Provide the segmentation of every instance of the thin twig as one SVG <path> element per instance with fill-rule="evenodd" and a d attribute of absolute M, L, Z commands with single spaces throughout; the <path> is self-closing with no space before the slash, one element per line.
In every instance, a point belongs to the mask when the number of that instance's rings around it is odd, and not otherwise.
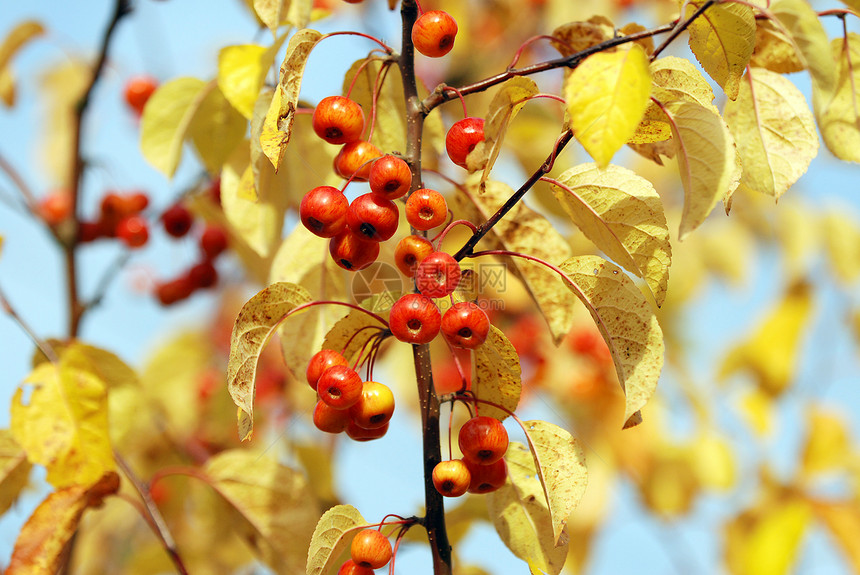
<path fill-rule="evenodd" d="M 34 194 L 24 179 L 4 156 L 0 153 L 0 168 L 8 177 L 20 192 L 25 202 L 31 213 L 35 214 L 38 203 Z"/>
<path fill-rule="evenodd" d="M 682 33 L 700 16 L 709 8 L 719 0 L 708 0 L 703 4 L 701 5 L 691 17 L 683 21 L 679 21 L 673 30 L 655 50 L 651 56 L 651 61 L 655 60 L 664 49 Z"/>
<path fill-rule="evenodd" d="M 150 491 L 136 475 L 122 455 L 115 450 L 114 457 L 120 469 L 138 493 L 143 503 L 145 509 L 151 521 L 147 521 L 162 544 L 174 565 L 181 575 L 189 574 L 179 554 L 172 536 L 157 506 L 150 495 Z"/>
<path fill-rule="evenodd" d="M 0 289 L 0 306 L 19 326 L 30 338 L 34 343 L 52 363 L 58 363 L 59 359 L 53 347 L 36 335 L 35 333 L 16 311 L 11 304 L 1 287 Z"/>

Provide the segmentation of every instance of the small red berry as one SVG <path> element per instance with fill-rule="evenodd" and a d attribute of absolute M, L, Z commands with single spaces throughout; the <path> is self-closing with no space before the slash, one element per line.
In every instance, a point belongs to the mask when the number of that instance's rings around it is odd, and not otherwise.
<path fill-rule="evenodd" d="M 324 349 L 313 355 L 308 364 L 306 372 L 307 380 L 312 389 L 316 391 L 318 382 L 320 377 L 327 369 L 336 365 L 349 366 L 348 361 L 337 351 L 328 349 Z"/>
<path fill-rule="evenodd" d="M 355 234 L 365 239 L 378 242 L 390 239 L 396 231 L 399 223 L 399 212 L 395 203 L 372 193 L 368 193 L 357 197 L 349 206 L 346 216 L 347 225 Z"/>
<path fill-rule="evenodd" d="M 458 445 L 466 461 L 480 465 L 489 465 L 499 460 L 504 456 L 509 443 L 507 431 L 502 423 L 497 419 L 487 416 L 477 416 L 467 421 L 461 428 L 458 437 Z"/>
<path fill-rule="evenodd" d="M 359 375 L 352 369 L 347 366 L 335 365 L 324 372 L 319 379 L 317 386 L 317 391 L 321 399 L 335 409 L 348 409 L 360 399 L 362 393 L 363 383 Z"/>
<path fill-rule="evenodd" d="M 217 284 L 218 278 L 217 270 L 210 260 L 205 260 L 191 267 L 188 273 L 188 275 L 193 285 L 197 288 L 204 289 L 212 287 Z"/>
<path fill-rule="evenodd" d="M 458 30 L 457 22 L 446 12 L 438 10 L 427 11 L 417 19 L 412 29 L 411 37 L 416 50 L 427 57 L 441 57 L 447 54 L 453 47 Z"/>
<path fill-rule="evenodd" d="M 349 559 L 343 563 L 336 575 L 375 575 L 375 571 L 368 567 L 363 567 L 355 564 L 355 562 L 351 559 Z"/>
<path fill-rule="evenodd" d="M 333 164 L 335 173 L 347 180 L 355 174 L 353 180 L 358 181 L 368 181 L 371 166 L 370 161 L 381 156 L 381 151 L 374 145 L 368 141 L 359 140 L 345 144 L 335 158 Z"/>
<path fill-rule="evenodd" d="M 349 271 L 357 271 L 365 268 L 376 260 L 380 251 L 379 243 L 362 238 L 348 229 L 330 239 L 329 250 L 332 257 L 339 266 Z"/>
<path fill-rule="evenodd" d="M 468 492 L 478 494 L 487 493 L 497 490 L 504 485 L 507 477 L 507 468 L 506 461 L 502 458 L 491 464 L 487 465 L 482 465 L 473 463 L 467 460 L 464 461 L 471 475 L 471 479 Z"/>
<path fill-rule="evenodd" d="M 158 82 L 154 78 L 147 76 L 137 76 L 130 79 L 127 83 L 125 89 L 125 98 L 126 102 L 129 106 L 138 116 L 142 114 L 145 106 L 148 100 L 158 87 Z"/>
<path fill-rule="evenodd" d="M 350 549 L 350 554 L 352 559 L 357 565 L 374 569 L 378 569 L 386 565 L 390 560 L 392 556 L 392 548 L 388 538 L 384 536 L 381 532 L 375 529 L 365 529 L 356 534 L 352 542 Z"/>
<path fill-rule="evenodd" d="M 190 229 L 193 223 L 193 214 L 182 204 L 175 204 L 166 210 L 162 216 L 162 222 L 165 232 L 169 235 L 175 238 L 180 238 L 186 235 Z"/>
<path fill-rule="evenodd" d="M 367 381 L 363 385 L 360 399 L 349 410 L 351 419 L 360 427 L 366 429 L 374 429 L 385 426 L 392 417 L 394 410 L 394 395 L 386 385 L 377 382 Z"/>
<path fill-rule="evenodd" d="M 205 257 L 211 260 L 214 259 L 227 249 L 228 245 L 228 240 L 226 231 L 222 227 L 212 224 L 208 224 L 204 230 L 199 241 L 200 247 Z"/>
<path fill-rule="evenodd" d="M 300 217 L 304 226 L 315 235 L 325 238 L 330 238 L 342 232 L 346 226 L 346 217 L 349 206 L 349 202 L 341 191 L 331 186 L 319 186 L 306 193 L 300 204 Z"/>
<path fill-rule="evenodd" d="M 446 150 L 449 157 L 454 163 L 464 168 L 467 167 L 466 159 L 469 154 L 475 147 L 478 143 L 484 139 L 484 122 L 483 118 L 468 117 L 457 122 L 451 127 L 446 136 Z"/>
<path fill-rule="evenodd" d="M 408 223 L 417 230 L 424 231 L 429 230 L 442 224 L 445 220 L 448 214 L 448 209 L 446 200 L 439 192 L 429 189 L 420 189 L 413 192 L 407 200 L 405 213 Z"/>
<path fill-rule="evenodd" d="M 410 293 L 400 297 L 391 308 L 389 319 L 389 328 L 394 336 L 400 341 L 418 344 L 428 343 L 434 339 L 439 331 L 441 323 L 441 315 L 438 308 L 431 299 L 421 294 Z"/>
<path fill-rule="evenodd" d="M 102 225 L 98 222 L 80 222 L 78 230 L 78 240 L 84 243 L 93 241 L 102 237 L 104 237 Z"/>
<path fill-rule="evenodd" d="M 451 255 L 445 252 L 434 252 L 424 258 L 417 267 L 415 273 L 415 286 L 423 294 L 432 298 L 444 297 L 452 293 L 458 285 L 461 277 L 461 272 L 459 264 Z"/>
<path fill-rule="evenodd" d="M 381 427 L 372 429 L 363 428 L 357 425 L 354 421 L 351 420 L 346 430 L 347 437 L 348 436 L 355 441 L 364 442 L 381 438 L 386 434 L 389 427 L 388 423 Z"/>
<path fill-rule="evenodd" d="M 187 298 L 194 292 L 194 286 L 188 276 L 183 276 L 174 280 L 163 283 L 156 286 L 155 294 L 161 304 L 165 306 L 171 305 Z"/>
<path fill-rule="evenodd" d="M 70 195 L 64 191 L 57 191 L 49 194 L 40 201 L 37 207 L 38 214 L 47 225 L 55 227 L 70 217 L 72 209 L 72 204 Z"/>
<path fill-rule="evenodd" d="M 412 181 L 412 173 L 407 163 L 398 157 L 390 155 L 385 155 L 372 164 L 369 174 L 369 186 L 373 193 L 390 200 L 396 199 L 403 196 L 409 191 Z"/>
<path fill-rule="evenodd" d="M 489 332 L 490 322 L 486 313 L 476 304 L 472 302 L 458 302 L 446 311 L 442 318 L 441 330 L 445 338 L 452 346 L 470 349 L 474 349 L 483 344 Z"/>
<path fill-rule="evenodd" d="M 125 201 L 126 213 L 130 214 L 142 212 L 149 206 L 149 198 L 147 194 L 143 192 L 134 192 L 124 198 Z"/>
<path fill-rule="evenodd" d="M 137 215 L 133 215 L 124 218 L 119 221 L 116 227 L 116 234 L 129 248 L 138 248 L 143 246 L 147 243 L 149 235 L 147 221 L 142 217 Z"/>
<path fill-rule="evenodd" d="M 394 261 L 401 273 L 408 277 L 413 277 L 418 264 L 428 255 L 435 251 L 431 242 L 427 239 L 421 236 L 415 235 L 410 235 L 401 239 L 395 248 L 394 255 Z"/>
<path fill-rule="evenodd" d="M 332 144 L 346 144 L 360 139 L 365 125 L 365 119 L 363 111 L 360 105 L 351 99 L 341 96 L 329 96 L 321 100 L 314 110 L 312 121 L 313 129 L 319 137 Z"/>
<path fill-rule="evenodd" d="M 432 471 L 432 481 L 437 491 L 444 496 L 451 497 L 459 497 L 467 492 L 471 481 L 471 475 L 468 468 L 464 462 L 458 458 L 457 460 L 443 461 L 437 464 Z"/>
<path fill-rule="evenodd" d="M 319 399 L 314 409 L 313 418 L 314 425 L 321 431 L 334 434 L 340 433 L 346 430 L 351 421 L 349 411 L 345 409 L 335 409 L 324 401 Z"/>

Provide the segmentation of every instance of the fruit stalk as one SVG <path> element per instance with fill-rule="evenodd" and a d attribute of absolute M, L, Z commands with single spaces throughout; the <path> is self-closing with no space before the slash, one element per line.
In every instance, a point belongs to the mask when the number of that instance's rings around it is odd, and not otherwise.
<path fill-rule="evenodd" d="M 429 344 L 413 344 L 413 356 L 420 404 L 423 445 L 425 505 L 426 513 L 421 523 L 427 531 L 433 562 L 433 575 L 452 575 L 451 549 L 446 530 L 443 496 L 435 489 L 432 479 L 432 470 L 441 460 L 440 404 L 433 385 Z M 415 0 L 403 0 L 401 7 L 402 33 L 402 52 L 398 61 L 403 85 L 407 115 L 407 148 L 405 157 L 413 176 L 410 192 L 423 188 L 421 173 L 421 143 L 425 113 L 418 95 L 414 66 L 414 48 L 410 32 L 418 16 L 418 7 Z M 417 232 L 413 230 L 413 234 L 426 236 L 426 232 Z"/>

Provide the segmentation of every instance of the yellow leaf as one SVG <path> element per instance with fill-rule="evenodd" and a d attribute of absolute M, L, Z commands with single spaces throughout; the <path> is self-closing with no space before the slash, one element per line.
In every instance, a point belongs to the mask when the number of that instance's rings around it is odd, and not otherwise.
<path fill-rule="evenodd" d="M 719 378 L 725 378 L 740 370 L 749 371 L 753 375 L 760 390 L 771 396 L 779 396 L 789 385 L 793 377 L 799 355 L 798 348 L 811 316 L 813 302 L 811 288 L 807 283 L 799 282 L 791 286 L 783 298 L 764 320 L 747 341 L 739 344 L 731 349 L 723 361 L 719 374 Z"/>
<path fill-rule="evenodd" d="M 95 482 L 87 485 L 71 485 L 51 493 L 35 510 L 20 531 L 5 575 L 53 575 L 61 570 L 66 554 L 66 546 L 75 534 L 84 511 L 89 507 L 99 507 L 105 497 L 118 492 L 120 483 L 119 476 L 113 472 L 108 472 Z"/>
<path fill-rule="evenodd" d="M 472 390 L 476 398 L 494 403 L 514 412 L 519 402 L 522 386 L 519 358 L 515 349 L 501 330 L 491 325 L 489 334 L 485 342 L 474 351 L 474 377 L 472 381 Z M 481 414 L 503 420 L 508 416 L 507 412 L 490 405 L 482 404 L 479 408 Z"/>
<path fill-rule="evenodd" d="M 731 3 L 717 3 L 707 9 L 705 13 L 691 23 L 688 29 L 690 36 L 689 44 L 691 50 L 704 69 L 723 89 L 730 100 L 737 98 L 740 81 L 754 48 L 756 24 L 753 9 L 749 6 Z M 686 4 L 686 14 L 688 18 L 701 7 L 702 1 L 694 1 Z"/>
<path fill-rule="evenodd" d="M 783 76 L 762 68 L 751 68 L 741 84 L 737 99 L 726 103 L 724 118 L 735 139 L 743 165 L 743 170 L 740 185 L 752 190 L 773 196 L 777 199 L 793 185 L 806 171 L 813 158 L 817 155 L 819 144 L 813 116 L 802 94 L 791 81 Z"/>
<path fill-rule="evenodd" d="M 40 80 L 40 95 L 44 98 L 43 107 L 42 137 L 34 149 L 38 149 L 40 170 L 47 173 L 59 188 L 70 186 L 69 180 L 72 170 L 73 149 L 75 136 L 75 112 L 77 104 L 90 84 L 92 77 L 92 62 L 84 60 L 64 58 L 55 66 L 44 73 Z"/>
<path fill-rule="evenodd" d="M 88 372 L 105 383 L 108 389 L 130 385 L 139 387 L 140 383 L 137 373 L 115 354 L 106 350 L 86 344 L 78 340 L 67 342 L 51 339 L 46 343 L 62 358 L 66 365 L 82 371 Z M 32 364 L 33 368 L 49 360 L 38 350 L 34 353 Z"/>
<path fill-rule="evenodd" d="M 313 533 L 307 557 L 306 575 L 330 575 L 338 565 L 337 561 L 348 548 L 356 532 L 368 524 L 357 509 L 349 505 L 338 505 L 327 510 L 319 520 Z"/>
<path fill-rule="evenodd" d="M 737 480 L 737 472 L 735 458 L 731 444 L 722 437 L 713 432 L 707 432 L 699 435 L 689 448 L 688 453 L 692 460 L 692 466 L 698 481 L 702 486 L 712 489 L 728 490 L 734 486 Z"/>
<path fill-rule="evenodd" d="M 697 480 L 692 467 L 686 459 L 686 450 L 673 446 L 660 446 L 655 452 L 649 466 L 648 471 L 639 486 L 642 494 L 643 502 L 652 510 L 662 517 L 671 517 L 680 515 L 688 512 L 692 506 L 698 487 Z"/>
<path fill-rule="evenodd" d="M 739 409 L 749 425 L 757 434 L 762 436 L 770 434 L 774 425 L 774 412 L 772 402 L 772 398 L 759 389 L 753 389 L 741 398 Z"/>
<path fill-rule="evenodd" d="M 676 101 L 665 106 L 664 110 L 671 125 L 679 170 L 685 193 L 684 207 L 679 230 L 679 239 L 683 240 L 688 234 L 700 225 L 723 197 L 732 193 L 737 186 L 741 175 L 736 159 L 735 143 L 727 126 L 717 112 L 702 105 L 686 101 Z"/>
<path fill-rule="evenodd" d="M 782 203 L 775 212 L 776 220 L 775 232 L 778 243 L 781 246 L 787 277 L 799 277 L 809 272 L 811 266 L 817 264 L 818 259 L 822 245 L 822 234 L 824 230 L 819 217 L 810 217 L 816 210 L 811 206 L 794 201 Z"/>
<path fill-rule="evenodd" d="M 280 78 L 264 121 L 259 139 L 264 153 L 277 172 L 280 166 L 286 147 L 290 140 L 305 66 L 312 50 L 322 36 L 320 32 L 310 29 L 302 29 L 294 34 L 288 44 L 285 57 L 280 69 Z"/>
<path fill-rule="evenodd" d="M 804 64 L 800 59 L 793 43 L 784 31 L 784 28 L 767 19 L 757 19 L 755 49 L 750 60 L 750 66 L 764 68 L 774 72 L 786 74 L 801 71 L 805 68 Z"/>
<path fill-rule="evenodd" d="M 615 28 L 612 22 L 605 17 L 600 15 L 591 17 L 588 21 L 569 22 L 558 27 L 552 32 L 552 37 L 561 41 L 552 40 L 552 45 L 564 56 L 568 56 L 594 46 L 615 36 Z"/>
<path fill-rule="evenodd" d="M 406 110 L 404 106 L 405 99 L 402 81 L 398 67 L 389 63 L 385 64 L 377 58 L 373 58 L 359 73 L 359 68 L 367 62 L 367 58 L 363 58 L 353 63 L 344 76 L 343 93 L 347 93 L 352 85 L 350 98 L 361 106 L 367 119 L 369 130 L 370 114 L 373 109 L 374 93 L 377 99 L 376 110 L 377 117 L 371 142 L 384 152 L 399 151 L 403 153 L 406 149 L 407 127 Z"/>
<path fill-rule="evenodd" d="M 545 421 L 532 420 L 523 422 L 525 434 L 534 459 L 534 464 L 547 502 L 552 525 L 553 541 L 554 545 L 560 545 L 564 529 L 570 516 L 584 495 L 587 484 L 587 473 L 584 454 L 580 446 L 570 433 L 556 425 Z"/>
<path fill-rule="evenodd" d="M 508 480 L 501 488 L 487 495 L 487 504 L 490 517 L 500 538 L 513 554 L 529 563 L 531 570 L 538 569 L 551 575 L 558 575 L 562 570 L 567 554 L 567 534 L 564 532 L 564 540 L 556 547 L 556 539 L 553 534 L 553 525 L 541 483 L 538 479 L 534 461 L 528 448 L 516 442 L 511 442 L 505 455 L 508 471 Z"/>
<path fill-rule="evenodd" d="M 174 80 L 159 87 L 148 101 L 141 119 L 141 151 L 150 164 L 170 179 L 174 174 L 182 154 L 182 147 L 189 128 L 199 107 L 216 86 L 214 82 L 208 83 L 196 78 L 185 77 Z"/>
<path fill-rule="evenodd" d="M 467 157 L 467 166 L 470 171 L 475 171 L 483 168 L 481 180 L 482 189 L 498 157 L 508 127 L 530 97 L 540 92 L 536 83 L 529 78 L 523 77 L 514 77 L 503 84 L 495 94 L 484 118 L 484 138 Z"/>
<path fill-rule="evenodd" d="M 535 266 L 518 258 L 500 257 L 501 265 L 487 264 L 478 271 L 485 279 L 481 281 L 500 292 L 507 288 L 503 285 L 494 285 L 507 281 L 505 273 L 493 275 L 497 271 L 508 272 L 521 280 L 543 315 L 557 346 L 569 330 L 575 311 L 575 302 L 571 302 L 558 287 L 557 276 L 542 266 Z M 523 202 L 519 202 L 492 230 L 483 240 L 492 248 L 533 255 L 551 263 L 557 263 L 572 255 L 570 245 L 544 216 L 528 208 Z M 488 181 L 484 193 L 478 193 L 476 175 L 469 179 L 465 190 L 454 198 L 454 203 L 467 220 L 474 222 L 486 221 L 513 194 L 513 190 L 503 183 Z"/>
<path fill-rule="evenodd" d="M 843 211 L 838 212 L 834 211 L 823 215 L 821 226 L 824 231 L 825 246 L 834 275 L 846 285 L 852 285 L 860 275 L 860 224 L 853 218 Z"/>
<path fill-rule="evenodd" d="M 806 0 L 775 0 L 771 3 L 770 11 L 778 20 L 794 45 L 797 54 L 808 70 L 816 87 L 826 91 L 832 90 L 836 81 L 836 73 L 834 63 L 829 48 L 830 44 L 825 30 L 816 12 Z"/>
<path fill-rule="evenodd" d="M 90 372 L 79 370 L 62 359 L 59 364 L 44 363 L 36 367 L 16 391 L 11 405 L 11 429 L 14 437 L 25 450 L 30 462 L 46 466 L 48 482 L 58 488 L 74 485 L 86 485 L 95 481 L 105 473 L 115 468 L 112 449 L 109 441 L 107 391 L 104 383 Z M 28 401 L 24 400 L 25 386 L 32 386 Z"/>
<path fill-rule="evenodd" d="M 561 174 L 557 179 L 565 188 L 553 185 L 554 195 L 579 228 L 596 247 L 614 261 L 635 275 L 644 278 L 659 307 L 665 301 L 671 255 L 668 229 L 661 200 L 651 183 L 629 170 L 611 164 L 601 171 L 595 164 L 583 164 Z"/>
<path fill-rule="evenodd" d="M 204 471 L 214 489 L 235 511 L 230 527 L 251 546 L 256 556 L 279 574 L 292 575 L 301 572 L 305 564 L 307 551 L 320 511 L 303 474 L 280 463 L 273 457 L 240 449 L 221 452 L 207 462 Z"/>
<path fill-rule="evenodd" d="M 832 44 L 833 59 L 837 62 L 837 83 L 832 91 L 819 90 L 814 85 L 813 94 L 813 104 L 821 133 L 826 146 L 839 159 L 860 163 L 860 109 L 858 109 L 858 87 L 860 76 L 856 71 L 860 57 L 860 35 L 852 32 L 848 34 L 847 40 L 835 39 Z"/>
<path fill-rule="evenodd" d="M 315 236 L 302 225 L 297 225 L 281 245 L 273 260 L 269 283 L 288 282 L 308 287 L 309 296 L 315 300 L 328 300 L 345 301 L 347 296 L 342 279 L 343 272 L 330 257 L 327 240 Z M 312 355 L 321 348 L 325 334 L 337 320 L 344 316 L 346 309 L 341 306 L 327 305 L 313 308 L 281 326 L 278 331 L 285 363 L 299 380 L 303 376 Z"/>
<path fill-rule="evenodd" d="M 639 411 L 654 393 L 662 367 L 664 347 L 662 333 L 654 313 L 639 289 L 618 267 L 596 256 L 573 257 L 558 267 L 567 275 L 566 284 L 588 309 L 612 355 L 619 381 L 625 393 L 625 427 L 636 425 L 641 419 Z"/>
<path fill-rule="evenodd" d="M 860 513 L 856 501 L 830 503 L 820 502 L 814 502 L 814 512 L 838 543 L 855 573 L 860 571 L 860 546 L 857 542 L 857 535 L 860 531 Z"/>
<path fill-rule="evenodd" d="M 786 575 L 797 557 L 802 539 L 812 517 L 810 506 L 802 500 L 791 498 L 779 498 L 747 511 L 731 521 L 726 526 L 726 561 L 730 573 L 734 575 Z"/>
<path fill-rule="evenodd" d="M 843 470 L 850 459 L 852 449 L 850 436 L 844 421 L 834 413 L 830 413 L 818 407 L 810 407 L 807 412 L 807 436 L 802 455 L 802 472 L 806 475 Z"/>
<path fill-rule="evenodd" d="M 378 335 L 386 327 L 369 314 L 354 309 L 334 324 L 326 334 L 321 349 L 331 349 L 343 354 L 350 361 L 354 361 L 370 339 Z M 381 292 L 359 303 L 361 307 L 385 318 L 397 298 L 390 292 Z"/>
<path fill-rule="evenodd" d="M 44 34 L 44 28 L 38 21 L 28 20 L 20 23 L 12 29 L 0 45 L 0 92 L 0 98 L 10 108 L 15 102 L 15 87 L 10 62 L 23 46 L 31 40 Z"/>
<path fill-rule="evenodd" d="M 648 58 L 641 46 L 635 45 L 628 50 L 621 50 L 611 53 L 597 53 L 584 60 L 570 75 L 565 84 L 565 94 L 572 127 L 576 138 L 601 167 L 605 167 L 617 150 L 633 136 L 649 102 L 651 81 L 648 66 Z"/>
<path fill-rule="evenodd" d="M 296 307 L 312 301 L 304 287 L 284 282 L 273 284 L 257 293 L 243 307 L 236 319 L 231 336 L 230 354 L 228 365 L 228 388 L 235 404 L 240 408 L 239 419 L 240 439 L 248 440 L 253 428 L 253 403 L 255 391 L 255 379 L 257 363 L 263 348 L 278 327 Z"/>
<path fill-rule="evenodd" d="M 10 430 L 2 429 L 0 433 L 0 515 L 4 514 L 15 502 L 22 491 L 28 483 L 31 466 L 23 449 L 15 440 Z"/>
<path fill-rule="evenodd" d="M 230 104 L 246 118 L 250 120 L 253 114 L 254 106 L 274 58 L 287 36 L 280 36 L 271 47 L 267 47 L 256 45 L 237 45 L 225 47 L 219 52 L 218 71 L 218 85 L 221 91 Z"/>
<path fill-rule="evenodd" d="M 275 34 L 280 26 L 289 24 L 298 29 L 304 28 L 310 22 L 312 7 L 312 0 L 253 0 L 253 8 L 262 22 Z"/>

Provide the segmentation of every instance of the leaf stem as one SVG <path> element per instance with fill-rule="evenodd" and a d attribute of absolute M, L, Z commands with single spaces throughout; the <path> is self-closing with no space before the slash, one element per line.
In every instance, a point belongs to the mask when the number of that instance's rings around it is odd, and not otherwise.
<path fill-rule="evenodd" d="M 545 161 L 529 178 L 489 219 L 479 226 L 475 232 L 458 252 L 453 257 L 458 261 L 472 255 L 472 251 L 477 244 L 522 198 L 541 178 L 551 171 L 557 156 L 571 140 L 573 136 L 572 130 L 568 129 L 557 140 L 552 151 Z"/>
<path fill-rule="evenodd" d="M 370 40 L 376 43 L 384 49 L 387 54 L 393 54 L 394 50 L 382 41 L 368 34 L 355 31 L 339 31 L 337 32 L 332 32 L 324 35 L 318 40 L 320 41 L 331 37 L 345 35 L 359 36 Z"/>

